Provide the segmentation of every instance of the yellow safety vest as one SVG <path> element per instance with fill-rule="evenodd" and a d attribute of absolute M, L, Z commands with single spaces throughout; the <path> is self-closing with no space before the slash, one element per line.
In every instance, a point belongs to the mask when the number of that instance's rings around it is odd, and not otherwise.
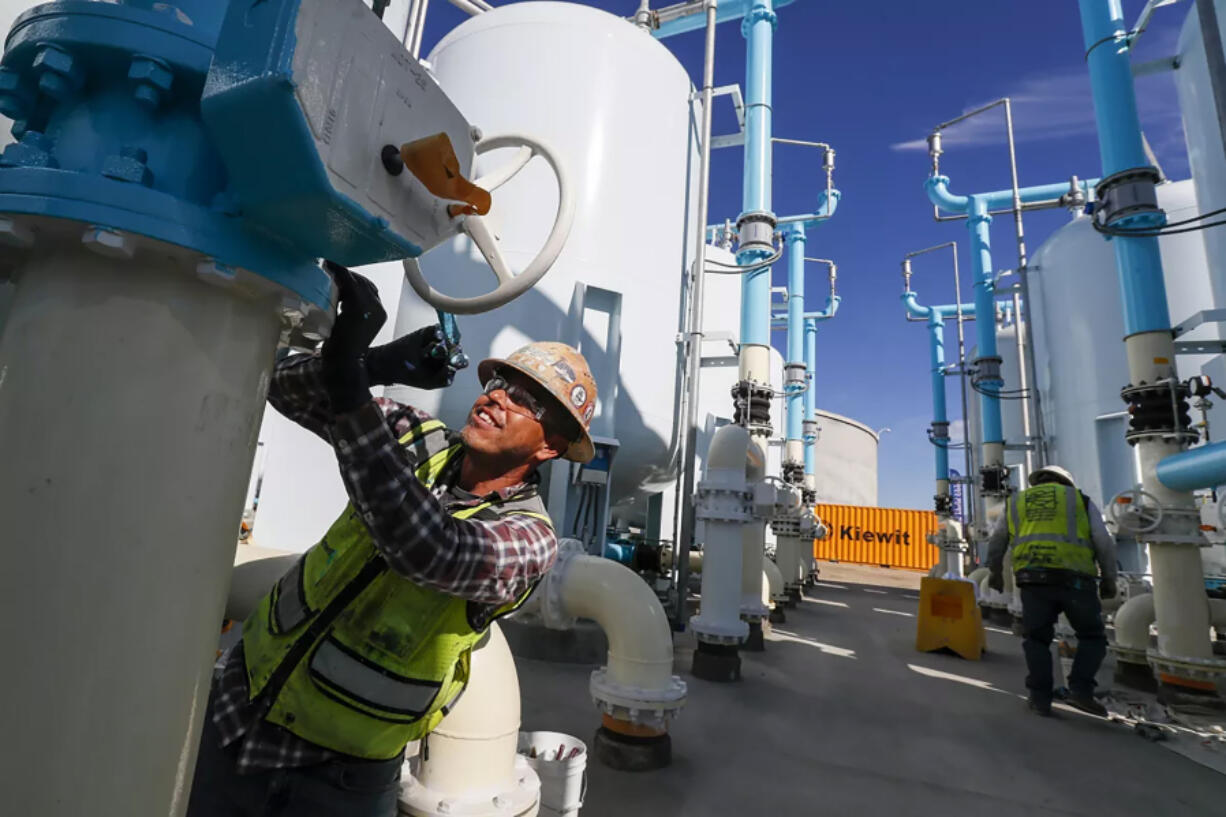
<path fill-rule="evenodd" d="M 444 716 L 468 682 L 470 653 L 495 618 L 515 610 L 532 593 L 530 589 L 511 603 L 495 608 L 419 586 L 391 571 L 351 503 L 322 538 L 280 579 L 244 624 L 243 641 L 250 695 L 272 700 L 266 719 L 319 746 L 362 758 L 387 759 L 397 756 L 408 742 L 428 734 Z M 400 439 L 416 467 L 415 475 L 429 488 L 462 450 L 462 443 L 440 421 L 428 421 Z M 527 515 L 550 521 L 535 489 L 502 501 L 488 501 L 450 513 L 458 519 Z"/>
<path fill-rule="evenodd" d="M 1028 569 L 1061 570 L 1092 576 L 1098 575 L 1087 510 L 1078 491 L 1073 487 L 1047 482 L 1027 489 L 1009 500 L 1008 528 L 1012 550 L 1012 563 L 1015 573 Z"/>

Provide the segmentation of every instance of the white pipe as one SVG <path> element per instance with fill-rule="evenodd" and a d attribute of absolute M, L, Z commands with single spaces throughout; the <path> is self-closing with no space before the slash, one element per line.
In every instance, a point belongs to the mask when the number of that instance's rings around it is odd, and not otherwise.
<path fill-rule="evenodd" d="M 1130 598 L 1114 614 L 1115 646 L 1119 650 L 1127 651 L 1133 659 L 1132 663 L 1144 663 L 1146 653 L 1150 644 L 1150 628 L 1156 620 L 1154 597 L 1150 592 Z M 1129 656 L 1122 656 L 1126 661 Z"/>
<path fill-rule="evenodd" d="M 783 603 L 786 599 L 784 578 L 778 566 L 770 559 L 764 555 L 762 559 L 762 566 L 760 586 L 761 604 L 768 608 L 774 602 Z"/>
<path fill-rule="evenodd" d="M 982 583 L 990 574 L 989 568 L 982 566 L 972 571 L 967 577 L 971 581 L 978 585 Z"/>
<path fill-rule="evenodd" d="M 539 800 L 539 779 L 517 752 L 521 715 L 519 686 L 514 659 L 497 622 L 490 625 L 487 638 L 472 652 L 470 681 L 454 708 L 423 741 L 423 751 L 409 763 L 411 775 L 402 789 L 401 808 L 409 814 L 440 814 L 440 806 L 446 801 L 447 811 L 464 814 L 534 814 Z"/>
<path fill-rule="evenodd" d="M 735 643 L 748 637 L 748 626 L 740 620 L 740 592 L 742 577 L 741 531 L 743 520 L 749 519 L 746 473 L 748 460 L 752 452 L 748 430 L 738 426 L 726 425 L 717 430 L 709 447 L 695 512 L 703 548 L 703 565 L 700 614 L 691 619 L 691 626 L 699 639 L 718 644 Z"/>
<path fill-rule="evenodd" d="M 1219 636 L 1226 635 L 1226 600 L 1220 599 L 1209 599 L 1210 615 L 1211 623 Z"/>
<path fill-rule="evenodd" d="M 48 815 L 66 811 L 63 770 L 69 769 L 97 815 L 181 815 L 186 806 L 240 520 L 280 326 L 276 303 L 196 278 L 197 254 L 123 234 L 87 230 L 68 221 L 45 221 L 27 259 L 5 250 L 17 264 L 15 293 L 0 339 L 0 514 L 10 554 L 23 553 L 0 573 L 0 626 L 8 671 L 0 675 L 6 740 L 14 747 L 0 767 L 5 814 Z"/>
<path fill-rule="evenodd" d="M 654 592 L 634 571 L 612 560 L 586 555 L 576 555 L 565 561 L 560 579 L 561 599 L 566 615 L 596 620 L 608 638 L 608 679 L 615 684 L 651 690 L 672 689 L 673 646 L 671 628 L 666 614 Z"/>
<path fill-rule="evenodd" d="M 272 587 L 303 555 L 298 553 L 253 545 L 240 544 L 235 553 L 233 570 L 225 610 L 225 619 L 244 622 Z"/>

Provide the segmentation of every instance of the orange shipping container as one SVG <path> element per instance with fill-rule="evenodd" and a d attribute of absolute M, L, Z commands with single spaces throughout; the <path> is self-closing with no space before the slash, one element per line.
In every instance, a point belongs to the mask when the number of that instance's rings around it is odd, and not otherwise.
<path fill-rule="evenodd" d="M 927 541 L 927 536 L 937 530 L 937 515 L 930 511 L 925 511 L 844 505 L 818 504 L 816 513 L 829 530 L 827 537 L 814 542 L 814 554 L 816 559 L 893 567 L 927 570 L 939 560 L 939 549 Z"/>

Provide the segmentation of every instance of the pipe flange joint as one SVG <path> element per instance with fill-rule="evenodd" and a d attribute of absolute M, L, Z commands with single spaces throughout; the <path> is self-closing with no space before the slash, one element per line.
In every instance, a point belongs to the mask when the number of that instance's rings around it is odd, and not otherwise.
<path fill-rule="evenodd" d="M 737 222 L 739 237 L 738 256 L 743 253 L 751 251 L 756 251 L 764 253 L 764 257 L 774 254 L 774 238 L 777 221 L 774 213 L 763 211 L 752 211 L 741 214 Z"/>
<path fill-rule="evenodd" d="M 749 37 L 753 26 L 756 23 L 765 21 L 770 23 L 773 30 L 777 25 L 777 14 L 772 10 L 760 5 L 754 5 L 743 17 L 741 29 L 742 35 L 747 38 Z"/>
<path fill-rule="evenodd" d="M 818 441 L 820 434 L 820 427 L 818 421 L 814 419 L 807 419 L 802 421 L 802 430 L 803 441 L 807 444 L 812 444 Z"/>
<path fill-rule="evenodd" d="M 805 390 L 807 383 L 807 369 L 804 363 L 793 363 L 786 363 L 784 367 L 784 389 L 786 394 L 798 394 Z"/>
<path fill-rule="evenodd" d="M 1131 229 L 1142 229 L 1158 227 L 1165 222 L 1165 214 L 1158 205 L 1156 187 L 1161 177 L 1155 167 L 1139 167 L 1118 172 L 1102 179 L 1096 187 L 1095 222 L 1103 226 Z"/>
<path fill-rule="evenodd" d="M 1130 648 L 1116 643 L 1109 646 L 1116 657 L 1118 662 L 1143 666 L 1147 666 L 1149 662 L 1146 649 L 1142 648 Z"/>
<path fill-rule="evenodd" d="M 422 762 L 420 756 L 409 759 L 407 772 L 400 785 L 399 803 L 402 812 L 425 817 L 487 817 L 491 815 L 519 815 L 531 812 L 540 803 L 541 785 L 539 777 L 524 755 L 516 754 L 512 774 L 507 788 L 492 792 L 486 789 L 460 794 L 432 790 L 420 781 Z"/>
<path fill-rule="evenodd" d="M 1195 680 L 1215 682 L 1226 675 L 1226 660 L 1222 659 L 1164 655 L 1152 648 L 1146 651 L 1147 661 L 1156 672 Z"/>
<path fill-rule="evenodd" d="M 704 643 L 721 646 L 735 646 L 745 641 L 748 636 L 748 625 L 740 619 L 730 622 L 723 622 L 706 618 L 701 613 L 690 619 L 689 625 L 697 640 Z"/>
<path fill-rule="evenodd" d="M 971 379 L 973 385 L 990 384 L 1000 384 L 1004 383 L 1001 371 L 1003 360 L 998 356 L 986 356 L 977 358 L 972 361 L 973 370 Z"/>
<path fill-rule="evenodd" d="M 781 466 L 783 480 L 790 485 L 799 487 L 803 485 L 804 479 L 804 467 L 803 462 L 792 460 L 785 460 Z"/>
<path fill-rule="evenodd" d="M 753 520 L 752 505 L 753 494 L 744 483 L 732 485 L 703 481 L 698 484 L 696 493 L 695 512 L 695 520 L 707 522 L 742 523 Z"/>
<path fill-rule="evenodd" d="M 1011 492 L 1011 486 L 1009 480 L 1009 469 L 1002 464 L 983 466 L 980 470 L 980 491 L 982 496 L 989 497 L 1007 497 Z"/>
<path fill-rule="evenodd" d="M 769 615 L 769 608 L 760 602 L 752 604 L 742 604 L 740 611 L 740 616 L 742 620 L 751 623 L 759 623 Z"/>
<path fill-rule="evenodd" d="M 639 725 L 665 730 L 668 721 L 679 713 L 686 703 L 687 685 L 680 677 L 672 675 L 664 688 L 654 689 L 616 683 L 609 678 L 607 666 L 593 671 L 590 677 L 589 688 L 593 701 L 598 710 L 616 719 Z"/>
<path fill-rule="evenodd" d="M 1125 437 L 1129 444 L 1134 445 L 1144 439 L 1158 439 L 1184 445 L 1194 444 L 1199 441 L 1199 431 L 1192 426 L 1189 404 L 1190 391 L 1187 383 L 1182 383 L 1173 378 L 1166 378 L 1150 383 L 1130 384 L 1120 391 L 1121 397 L 1128 406 L 1129 422 Z"/>

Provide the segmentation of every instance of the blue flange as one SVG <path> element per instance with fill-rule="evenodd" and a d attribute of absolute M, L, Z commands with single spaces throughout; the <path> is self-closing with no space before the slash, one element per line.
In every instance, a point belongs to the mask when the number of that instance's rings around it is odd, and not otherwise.
<path fill-rule="evenodd" d="M 196 250 L 224 265 L 246 269 L 284 287 L 318 307 L 329 308 L 331 284 L 314 253 L 246 218 L 216 144 L 200 117 L 201 98 L 227 0 L 176 0 L 174 5 L 135 0 L 119 3 L 64 0 L 35 7 L 18 18 L 9 34 L 0 68 L 0 112 L 15 120 L 13 131 L 18 140 L 0 153 L 0 212 L 56 217 L 130 232 Z"/>

